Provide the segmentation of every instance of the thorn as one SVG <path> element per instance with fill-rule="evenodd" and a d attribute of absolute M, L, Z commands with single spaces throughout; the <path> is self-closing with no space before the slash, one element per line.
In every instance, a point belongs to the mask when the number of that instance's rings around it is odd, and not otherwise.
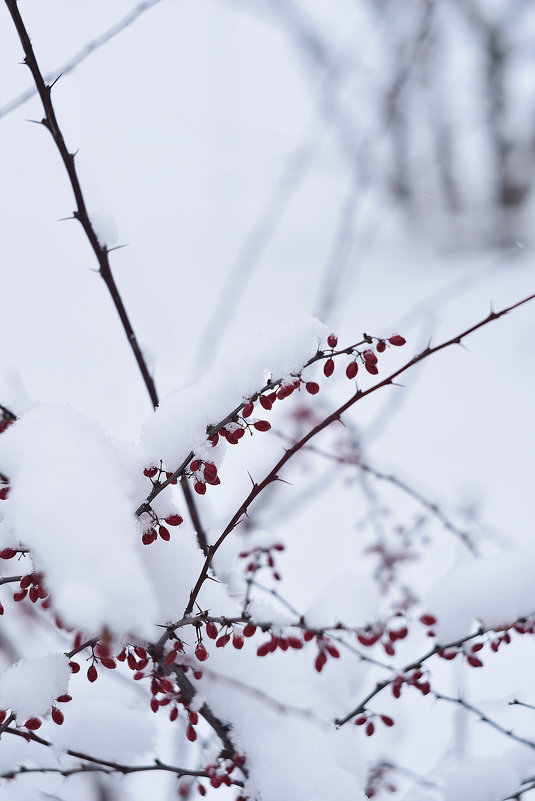
<path fill-rule="evenodd" d="M 58 221 L 64 221 L 75 220 L 76 218 L 73 213 L 73 215 L 72 215 L 68 217 L 63 218 L 59 218 Z"/>
<path fill-rule="evenodd" d="M 25 118 L 25 121 L 28 122 L 40 125 L 46 124 L 44 119 L 40 120 L 36 120 L 27 118 Z"/>
<path fill-rule="evenodd" d="M 294 486 L 293 485 L 292 483 L 277 476 L 272 480 L 276 481 L 280 481 L 278 482 L 284 483 L 290 486 Z"/>
<path fill-rule="evenodd" d="M 252 477 L 249 471 L 247 471 L 248 474 L 251 481 L 253 487 L 255 487 L 257 486 Z"/>
<path fill-rule="evenodd" d="M 406 385 L 391 380 L 389 383 L 391 384 L 389 385 L 396 386 L 402 388 L 406 388 Z"/>
<path fill-rule="evenodd" d="M 130 245 L 127 243 L 125 244 L 121 244 L 110 248 L 106 248 L 107 253 L 110 253 L 116 250 L 117 250 L 128 247 Z"/>
<path fill-rule="evenodd" d="M 49 85 L 47 87 L 48 92 L 50 92 L 51 91 L 53 87 L 57 82 L 62 77 L 63 73 L 60 73 L 53 82 Z"/>

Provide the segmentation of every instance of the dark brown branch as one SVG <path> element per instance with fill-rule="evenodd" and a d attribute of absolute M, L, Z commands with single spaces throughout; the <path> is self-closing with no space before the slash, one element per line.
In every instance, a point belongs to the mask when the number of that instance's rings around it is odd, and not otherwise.
<path fill-rule="evenodd" d="M 153 407 L 157 407 L 159 402 L 156 386 L 144 357 L 112 273 L 109 259 L 110 247 L 100 242 L 88 212 L 75 164 L 75 153 L 69 152 L 56 116 L 51 97 L 52 85 L 47 85 L 40 70 L 28 33 L 18 9 L 17 0 L 5 0 L 14 23 L 25 54 L 24 63 L 29 67 L 42 103 L 45 115 L 41 122 L 49 131 L 59 152 L 68 176 L 77 206 L 72 216 L 80 222 L 99 265 L 99 272 L 107 287 L 120 319 L 124 331 L 135 358 Z M 202 548 L 206 538 L 191 493 L 181 485 Z"/>
<path fill-rule="evenodd" d="M 64 76 L 72 71 L 87 58 L 95 53 L 100 48 L 126 29 L 139 17 L 145 12 L 156 6 L 162 0 L 144 0 L 110 28 L 94 39 L 90 41 L 77 53 L 61 66 L 44 76 L 45 82 L 53 81 L 58 76 Z M 21 106 L 33 97 L 37 91 L 36 87 L 31 87 L 13 99 L 0 108 L 0 119 L 4 117 Z"/>
<path fill-rule="evenodd" d="M 491 322 L 498 319 L 518 307 L 535 298 L 535 293 L 498 312 L 491 311 L 486 318 L 457 335 L 433 347 L 428 347 L 386 378 L 364 391 L 359 390 L 346 402 L 309 431 L 303 438 L 287 449 L 283 455 L 264 479 L 259 484 L 255 483 L 250 492 L 231 519 L 226 527 L 213 546 L 210 546 L 203 567 L 196 583 L 191 592 L 189 601 L 184 613 L 185 617 L 191 613 L 201 588 L 207 577 L 214 555 L 227 537 L 239 523 L 247 512 L 252 503 L 265 488 L 279 479 L 278 473 L 294 455 L 298 452 L 314 437 L 333 423 L 341 420 L 341 416 L 356 403 L 367 396 L 386 386 L 392 385 L 397 377 L 428 357 L 448 347 L 461 344 L 462 340 L 474 332 Z"/>
<path fill-rule="evenodd" d="M 16 415 L 5 406 L 2 404 L 0 404 L 0 410 L 2 413 L 4 417 L 8 418 L 13 421 L 17 419 Z"/>
<path fill-rule="evenodd" d="M 27 31 L 18 9 L 17 0 L 5 0 L 6 4 L 14 23 L 25 54 L 24 63 L 29 67 L 42 103 L 45 115 L 41 122 L 49 131 L 55 143 L 67 172 L 77 207 L 73 215 L 81 224 L 99 264 L 99 272 L 109 291 L 121 321 L 126 336 L 135 357 L 153 406 L 158 406 L 158 398 L 155 386 L 112 274 L 108 254 L 108 247 L 100 242 L 89 215 L 75 165 L 75 154 L 69 152 L 57 120 L 51 97 L 51 87 L 45 83 L 41 72 Z"/>
<path fill-rule="evenodd" d="M 141 772 L 160 771 L 172 772 L 180 776 L 186 776 L 207 777 L 205 770 L 196 770 L 169 765 L 157 759 L 150 765 L 131 766 L 98 758 L 82 752 L 66 749 L 65 753 L 70 756 L 91 763 L 91 765 L 73 769 L 49 768 L 27 768 L 23 766 L 17 769 L 1 774 L 1 778 L 11 778 L 18 774 L 27 773 L 59 773 L 64 776 L 68 776 L 77 773 L 92 771 L 96 771 L 108 773 L 120 773 L 124 775 Z M 48 747 L 52 747 L 53 743 L 33 733 L 7 727 L 5 731 L 10 734 L 16 735 Z"/>
<path fill-rule="evenodd" d="M 0 586 L 4 584 L 20 582 L 22 580 L 23 576 L 22 575 L 18 576 L 4 577 L 0 578 Z"/>

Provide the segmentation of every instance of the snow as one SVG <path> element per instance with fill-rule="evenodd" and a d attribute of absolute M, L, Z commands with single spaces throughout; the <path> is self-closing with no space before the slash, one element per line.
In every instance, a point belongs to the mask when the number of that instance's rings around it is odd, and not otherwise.
<path fill-rule="evenodd" d="M 109 699 L 105 701 L 97 698 L 85 698 L 66 710 L 64 723 L 54 731 L 54 743 L 60 748 L 73 750 L 89 754 L 95 758 L 128 763 L 152 750 L 155 737 L 154 725 L 143 710 L 128 708 L 122 703 Z"/>
<path fill-rule="evenodd" d="M 471 764 L 459 766 L 447 777 L 444 788 L 444 801 L 500 801 L 516 794 L 521 784 L 535 771 L 535 759 L 524 748 L 523 752 L 517 749 L 507 749 L 501 754 L 499 759 L 488 759 L 474 760 Z"/>
<path fill-rule="evenodd" d="M 0 675 L 0 707 L 11 710 L 17 716 L 17 722 L 20 726 L 28 717 L 39 717 L 49 712 L 57 697 L 67 693 L 71 674 L 67 657 L 59 652 L 28 660 L 21 660 L 10 667 Z"/>
<path fill-rule="evenodd" d="M 530 546 L 500 555 L 475 560 L 457 567 L 438 580 L 423 602 L 425 611 L 436 617 L 438 623 L 433 627 L 440 643 L 452 642 L 470 633 L 476 621 L 486 629 L 513 622 L 521 617 L 528 617 L 535 613 L 535 547 Z"/>
<path fill-rule="evenodd" d="M 349 627 L 362 627 L 379 620 L 382 604 L 376 584 L 367 576 L 346 572 L 334 577 L 320 592 L 306 613 L 305 617 L 308 625 L 313 628 L 332 627 L 339 623 Z"/>
<path fill-rule="evenodd" d="M 67 623 L 95 632 L 106 626 L 116 632 L 124 632 L 132 628 L 147 634 L 153 633 L 156 611 L 151 584 L 145 572 L 139 552 L 139 536 L 134 515 L 135 501 L 132 497 L 128 474 L 134 472 L 119 447 L 110 440 L 99 426 L 69 407 L 41 406 L 28 412 L 0 438 L 0 461 L 10 477 L 12 489 L 8 500 L 3 503 L 6 524 L 33 553 L 37 569 L 42 570 L 56 610 Z"/>
<path fill-rule="evenodd" d="M 204 376 L 199 383 L 180 389 L 173 390 L 163 399 L 155 413 L 150 416 L 143 427 L 141 447 L 146 464 L 158 464 L 161 458 L 168 469 L 176 468 L 191 451 L 202 454 L 206 446 L 206 428 L 225 418 L 231 411 L 264 386 L 269 377 L 284 378 L 301 369 L 306 361 L 314 355 L 318 346 L 318 340 L 326 328 L 315 318 L 305 317 L 279 325 L 270 332 L 258 337 L 245 336 L 233 345 L 233 349 L 221 357 L 217 365 Z"/>

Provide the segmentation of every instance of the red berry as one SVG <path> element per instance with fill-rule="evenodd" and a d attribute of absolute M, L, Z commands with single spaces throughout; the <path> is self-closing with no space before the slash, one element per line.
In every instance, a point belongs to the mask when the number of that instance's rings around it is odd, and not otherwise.
<path fill-rule="evenodd" d="M 190 724 L 187 728 L 186 733 L 187 738 L 190 742 L 194 742 L 197 738 L 197 735 L 195 729 Z"/>
<path fill-rule="evenodd" d="M 217 478 L 217 468 L 215 464 L 209 462 L 205 464 L 204 473 L 204 477 L 209 483 Z"/>
<path fill-rule="evenodd" d="M 67 694 L 63 694 L 65 695 L 58 696 L 56 700 L 59 703 L 66 703 L 71 701 L 72 697 Z"/>
<path fill-rule="evenodd" d="M 147 477 L 151 478 L 155 476 L 156 475 L 158 471 L 157 467 L 153 466 L 146 468 L 143 470 L 143 474 Z"/>
<path fill-rule="evenodd" d="M 272 406 L 272 402 L 266 395 L 262 395 L 259 400 L 262 407 L 266 410 L 271 410 Z"/>
<path fill-rule="evenodd" d="M 245 418 L 249 417 L 252 413 L 254 409 L 254 404 L 251 402 L 247 402 L 243 408 L 242 413 L 242 417 Z"/>
<path fill-rule="evenodd" d="M 355 725 L 359 725 L 357 726 L 363 725 L 367 722 L 367 718 L 366 715 L 361 715 L 355 719 Z"/>
<path fill-rule="evenodd" d="M 255 634 L 256 630 L 256 626 L 250 623 L 247 623 L 243 630 L 243 635 L 248 638 L 253 636 Z"/>
<path fill-rule="evenodd" d="M 194 489 L 196 493 L 200 495 L 204 495 L 206 492 L 206 485 L 205 483 L 200 481 L 196 481 L 194 485 Z"/>
<path fill-rule="evenodd" d="M 218 635 L 218 630 L 216 625 L 211 621 L 209 621 L 206 625 L 206 635 L 211 639 L 216 639 Z"/>
<path fill-rule="evenodd" d="M 479 667 L 483 667 L 483 664 L 481 660 L 474 656 L 470 655 L 467 657 L 467 661 L 469 665 L 475 668 Z"/>
<path fill-rule="evenodd" d="M 35 731 L 41 727 L 42 723 L 40 719 L 36 717 L 31 717 L 26 721 L 25 726 L 25 727 L 31 731 Z"/>
<path fill-rule="evenodd" d="M 377 352 L 381 353 L 385 351 L 386 349 L 386 344 L 384 340 L 379 340 L 376 346 L 376 348 Z"/>
<path fill-rule="evenodd" d="M 98 677 L 98 673 L 96 668 L 93 664 L 88 668 L 87 673 L 87 677 L 90 682 L 92 682 L 96 681 Z"/>
<path fill-rule="evenodd" d="M 160 524 L 158 532 L 161 539 L 165 541 L 169 541 L 171 536 L 169 531 L 165 526 L 161 525 Z"/>
<path fill-rule="evenodd" d="M 80 670 L 80 666 L 77 662 L 73 661 L 69 661 L 69 665 L 71 672 L 71 673 L 75 674 L 79 672 Z"/>
<path fill-rule="evenodd" d="M 324 375 L 329 378 L 333 374 L 335 367 L 334 359 L 330 358 L 325 362 L 323 369 Z"/>
<path fill-rule="evenodd" d="M 269 422 L 264 420 L 260 420 L 254 423 L 254 428 L 259 431 L 264 432 L 270 430 L 271 426 Z"/>
<path fill-rule="evenodd" d="M 335 348 L 338 343 L 338 337 L 333 333 L 331 333 L 327 338 L 327 342 L 330 348 Z"/>
<path fill-rule="evenodd" d="M 195 649 L 195 654 L 198 660 L 202 662 L 207 660 L 209 656 L 207 650 L 202 642 L 199 642 Z"/>
<path fill-rule="evenodd" d="M 392 718 L 386 715 L 381 715 L 381 719 L 385 726 L 390 727 L 394 726 L 394 722 Z"/>
<path fill-rule="evenodd" d="M 373 735 L 375 728 L 373 721 L 369 721 L 366 727 L 366 735 L 369 736 Z"/>
<path fill-rule="evenodd" d="M 317 672 L 321 672 L 327 661 L 327 657 L 323 651 L 320 651 L 317 656 L 315 660 L 315 665 L 314 665 Z"/>
<path fill-rule="evenodd" d="M 378 373 L 378 368 L 373 364 L 369 362 L 365 362 L 365 368 L 369 373 L 373 375 L 377 375 Z"/>
<path fill-rule="evenodd" d="M 0 558 L 7 560 L 12 558 L 16 555 L 17 551 L 15 549 L 9 548 L 4 548 L 0 553 Z"/>
<path fill-rule="evenodd" d="M 377 364 L 377 357 L 373 350 L 369 349 L 363 352 L 363 357 L 366 364 L 370 363 L 369 364 L 373 365 Z"/>
<path fill-rule="evenodd" d="M 433 615 L 429 614 L 424 614 L 420 616 L 420 621 L 423 625 L 427 626 L 431 626 L 435 625 L 437 621 L 435 617 Z"/>
<path fill-rule="evenodd" d="M 58 708 L 54 707 L 53 707 L 51 712 L 51 716 L 53 720 L 57 725 L 61 725 L 64 721 L 64 716 L 62 712 Z"/>
<path fill-rule="evenodd" d="M 406 341 L 402 336 L 398 335 L 392 335 L 394 336 L 390 337 L 388 341 L 393 345 L 396 346 L 400 346 L 405 345 Z"/>
<path fill-rule="evenodd" d="M 348 379 L 352 379 L 357 375 L 358 371 L 358 365 L 356 361 L 351 361 L 348 365 L 346 369 L 346 375 Z"/>
<path fill-rule="evenodd" d="M 182 524 L 183 522 L 183 518 L 178 514 L 172 514 L 165 518 L 165 522 L 169 525 L 174 526 L 178 526 Z"/>
<path fill-rule="evenodd" d="M 8 496 L 10 491 L 10 487 L 3 487 L 0 491 L 0 500 L 6 500 Z"/>
<path fill-rule="evenodd" d="M 320 389 L 319 384 L 315 382 L 307 382 L 305 385 L 306 390 L 309 394 L 314 395 L 318 393 Z"/>
<path fill-rule="evenodd" d="M 233 635 L 232 639 L 232 643 L 234 647 L 234 648 L 239 649 L 243 648 L 244 642 L 243 636 L 240 633 L 236 632 Z"/>
<path fill-rule="evenodd" d="M 102 666 L 108 669 L 115 669 L 116 665 L 115 661 L 111 658 L 107 657 L 104 657 L 100 659 Z"/>

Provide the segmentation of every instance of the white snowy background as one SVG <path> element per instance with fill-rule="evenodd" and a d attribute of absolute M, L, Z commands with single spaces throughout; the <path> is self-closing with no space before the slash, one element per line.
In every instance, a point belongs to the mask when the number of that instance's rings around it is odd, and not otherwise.
<path fill-rule="evenodd" d="M 75 201 L 48 131 L 26 120 L 41 120 L 42 110 L 35 97 L 11 110 L 9 104 L 32 85 L 11 18 L 0 4 L 0 401 L 23 419 L 0 437 L 0 470 L 13 478 L 13 492 L 0 510 L 0 545 L 12 546 L 18 538 L 32 549 L 36 568 L 45 571 L 59 614 L 85 632 L 107 624 L 119 635 L 158 639 L 156 624 L 179 619 L 203 562 L 180 494 L 162 493 L 156 509 L 163 516 L 179 510 L 187 521 L 166 541 L 143 548 L 132 515 L 149 487 L 141 469 L 161 457 L 170 466 L 201 445 L 203 428 L 261 387 L 266 369 L 284 377 L 314 354 L 317 337 L 336 330 L 342 348 L 369 335 L 403 334 L 408 344 L 379 356 L 380 378 L 431 343 L 436 344 L 533 292 L 533 120 L 535 116 L 535 13 L 531 3 L 486 2 L 481 14 L 514 53 L 507 64 L 503 129 L 513 151 L 515 187 L 527 186 L 522 203 L 505 207 L 495 200 L 498 171 L 487 119 L 493 109 L 481 32 L 461 4 L 448 0 L 427 4 L 340 0 L 160 0 L 59 80 L 52 91 L 56 112 L 68 145 L 73 150 L 90 213 L 101 239 L 113 248 L 112 269 L 163 402 L 156 415 L 82 229 L 71 216 Z M 404 481 L 443 510 L 477 544 L 478 560 L 437 520 L 396 486 L 308 451 L 298 456 L 251 511 L 250 530 L 227 539 L 214 565 L 226 585 L 209 582 L 200 595 L 201 607 L 239 615 L 243 542 L 286 545 L 277 560 L 281 584 L 260 575 L 313 625 L 362 625 L 384 617 L 404 586 L 418 595 L 420 611 L 435 613 L 441 642 L 470 634 L 477 619 L 489 628 L 535 612 L 534 503 L 535 458 L 533 309 L 527 304 L 403 374 L 400 383 L 367 397 L 317 440 L 316 447 L 331 454 L 356 439 L 365 462 Z M 397 702 L 388 689 L 372 700 L 373 710 L 396 720 L 369 738 L 351 723 L 336 732 L 331 721 L 350 712 L 383 676 L 347 652 L 316 674 L 313 647 L 257 658 L 256 647 L 268 636 L 259 634 L 241 650 L 211 648 L 201 698 L 233 726 L 235 742 L 250 757 L 251 793 L 266 801 L 364 798 L 368 767 L 382 759 L 395 763 L 393 800 L 503 801 L 535 773 L 535 750 L 505 737 L 460 707 L 407 688 Z M 4 733 L 0 740 L 0 774 L 18 767 L 71 765 L 60 753 L 67 748 L 127 764 L 149 764 L 156 757 L 171 764 L 202 768 L 218 750 L 188 744 L 182 723 L 168 724 L 166 710 L 151 713 L 145 688 L 117 669 L 88 684 L 83 670 L 70 680 L 63 726 L 46 721 L 38 734 L 55 742 L 52 749 Z M 281 431 L 293 438 L 303 425 L 291 415 L 301 407 L 328 414 L 351 395 L 343 357 L 330 380 L 311 369 L 322 390 L 314 399 L 301 389 L 267 415 L 274 430 L 216 450 L 221 483 L 196 502 L 214 542 L 256 479 L 260 481 L 282 454 Z M 63 689 L 61 653 L 72 648 L 72 637 L 25 614 L 8 584 L 0 588 L 5 614 L 0 620 L 0 703 L 21 715 L 43 715 Z M 432 689 L 464 699 L 523 738 L 535 740 L 533 710 L 507 705 L 514 697 L 535 705 L 533 638 L 513 636 L 513 643 L 494 654 L 485 646 L 482 670 L 461 661 L 432 663 Z M 42 71 L 55 77 L 70 58 L 137 7 L 123 0 L 19 0 Z M 0 782 L 0 798 L 8 801 L 176 798 L 178 782 L 171 774 L 60 777 L 35 773 Z M 400 565 L 400 584 L 389 596 L 378 593 L 375 557 L 366 550 L 380 532 L 394 543 L 424 515 L 413 540 L 420 559 Z M 434 136 L 450 133 L 456 203 L 445 194 Z M 390 663 L 403 666 L 430 648 L 424 629 L 417 621 Z M 256 618 L 283 625 L 297 618 L 271 596 L 257 592 L 252 609 Z M 399 136 L 395 140 L 387 100 L 404 68 L 407 76 L 395 102 Z M 363 389 L 375 382 L 361 367 L 357 382 Z M 12 559 L 0 566 L 7 577 L 20 569 Z M 29 675 L 40 688 L 32 710 Z M 224 787 L 209 797 L 234 798 Z M 393 189 L 407 175 L 409 190 Z M 396 141 L 406 155 L 395 162 Z"/>

